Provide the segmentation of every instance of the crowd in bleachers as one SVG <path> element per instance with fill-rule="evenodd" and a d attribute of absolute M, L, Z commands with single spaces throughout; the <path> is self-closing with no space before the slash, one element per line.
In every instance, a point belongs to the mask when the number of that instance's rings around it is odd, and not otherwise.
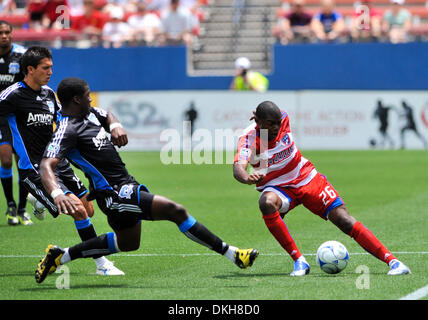
<path fill-rule="evenodd" d="M 19 40 L 49 41 L 58 40 L 71 40 L 73 45 L 81 48 L 94 46 L 115 47 L 138 45 L 156 46 L 182 44 L 197 47 L 202 21 L 206 19 L 208 2 L 215 4 L 215 0 L 0 0 L 0 19 L 6 20 L 14 26 L 14 39 Z M 428 24 L 414 24 L 421 16 L 413 14 L 418 9 L 428 20 L 428 0 L 406 0 L 409 6 L 402 0 L 278 0 L 277 22 L 271 30 L 278 43 L 286 45 L 290 43 L 305 42 L 389 41 L 393 43 L 408 42 L 416 34 L 428 35 Z"/>
<path fill-rule="evenodd" d="M 35 40 L 43 39 L 43 34 L 47 39 L 66 38 L 66 31 L 70 38 L 77 41 L 77 47 L 86 47 L 103 45 L 105 47 L 120 47 L 126 45 L 145 45 L 152 46 L 182 44 L 191 45 L 198 36 L 200 29 L 200 22 L 204 19 L 207 0 L 5 0 L 1 1 L 0 18 L 10 22 L 15 28 L 15 38 L 22 38 L 29 37 Z"/>
<path fill-rule="evenodd" d="M 285 45 L 291 43 L 329 43 L 346 42 L 350 41 L 355 42 L 383 41 L 394 43 L 403 43 L 411 41 L 416 32 L 413 21 L 418 20 L 420 16 L 413 16 L 410 10 L 405 6 L 405 0 L 360 0 L 356 2 L 352 0 L 335 0 L 342 6 L 337 6 L 334 0 L 319 0 L 317 8 L 306 6 L 305 0 L 293 0 L 289 1 L 282 1 L 282 5 L 277 9 L 277 24 L 271 29 L 278 42 Z M 414 4 L 426 5 L 418 0 L 413 0 Z M 385 5 L 381 7 L 373 5 L 375 3 Z M 307 0 L 313 5 L 315 1 Z"/>

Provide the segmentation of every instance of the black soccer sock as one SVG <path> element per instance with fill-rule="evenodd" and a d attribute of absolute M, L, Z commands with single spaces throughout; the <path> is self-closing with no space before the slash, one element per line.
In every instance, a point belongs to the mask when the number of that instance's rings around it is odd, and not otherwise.
<path fill-rule="evenodd" d="M 19 197 L 18 212 L 24 212 L 26 211 L 27 197 L 29 192 L 28 191 L 25 186 L 25 184 L 21 179 L 19 182 Z"/>
<path fill-rule="evenodd" d="M 2 167 L 0 167 L 0 177 L 7 203 L 13 203 L 16 208 L 16 204 L 13 197 L 13 173 L 12 168 L 6 169 Z"/>
<path fill-rule="evenodd" d="M 229 246 L 224 242 L 217 236 L 210 231 L 203 225 L 201 223 L 197 222 L 195 218 L 190 215 L 187 220 L 178 226 L 181 232 L 182 232 L 190 239 L 198 243 L 203 245 L 216 252 L 223 255 L 227 250 Z"/>
<path fill-rule="evenodd" d="M 115 253 L 119 251 L 116 244 L 116 236 L 113 232 L 109 232 L 109 233 L 101 235 L 97 237 L 87 240 L 68 249 L 68 254 L 70 255 L 70 259 L 73 260 L 80 258 L 95 258 L 98 256 L 103 256 Z"/>
<path fill-rule="evenodd" d="M 77 230 L 80 237 L 83 242 L 93 238 L 97 238 L 97 234 L 90 220 L 90 218 L 86 218 L 88 219 L 77 221 L 75 221 L 75 225 Z M 95 259 L 101 257 L 102 255 L 92 257 Z"/>

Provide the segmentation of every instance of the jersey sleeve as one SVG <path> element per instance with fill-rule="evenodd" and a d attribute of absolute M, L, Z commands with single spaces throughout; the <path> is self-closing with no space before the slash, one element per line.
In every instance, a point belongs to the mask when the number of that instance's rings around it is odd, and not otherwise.
<path fill-rule="evenodd" d="M 46 147 L 43 158 L 57 158 L 62 159 L 66 157 L 70 151 L 76 147 L 77 139 L 76 140 L 75 130 L 69 126 L 68 121 L 68 117 L 63 117 L 59 122 L 50 142 Z"/>
<path fill-rule="evenodd" d="M 107 122 L 108 116 L 108 111 L 98 107 L 91 107 L 91 111 L 97 118 L 103 127 L 109 132 L 109 126 Z"/>
<path fill-rule="evenodd" d="M 0 117 L 4 117 L 10 113 L 14 113 L 16 109 L 16 105 L 13 102 L 13 95 L 5 89 L 5 90 L 0 93 Z"/>
<path fill-rule="evenodd" d="M 256 148 L 256 131 L 254 130 L 244 135 L 239 138 L 237 148 L 237 152 L 235 155 L 234 159 L 234 163 L 246 163 L 250 162 L 251 157 L 255 154 Z"/>

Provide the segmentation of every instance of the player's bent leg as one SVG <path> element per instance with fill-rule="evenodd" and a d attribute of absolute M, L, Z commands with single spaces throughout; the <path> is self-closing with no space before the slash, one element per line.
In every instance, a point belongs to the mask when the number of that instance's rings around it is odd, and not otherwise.
<path fill-rule="evenodd" d="M 138 250 L 140 246 L 141 236 L 141 222 L 135 225 L 135 226 L 128 228 L 120 230 L 115 230 L 116 237 L 117 241 L 117 246 L 119 250 L 124 252 L 129 251 L 134 251 Z"/>
<path fill-rule="evenodd" d="M 294 261 L 294 266 L 293 271 L 289 274 L 292 276 L 303 276 L 310 273 L 310 267 L 306 260 L 302 255 L 299 250 L 286 225 L 281 216 L 285 214 L 288 210 L 291 202 L 289 198 L 279 190 L 271 188 L 269 188 L 269 191 L 265 189 L 262 193 L 259 200 L 259 207 L 262 213 L 265 224 L 268 229 L 281 246 L 283 247 Z"/>
<path fill-rule="evenodd" d="M 328 219 L 335 225 L 344 233 L 349 235 L 354 225 L 357 221 L 353 216 L 351 216 L 347 210 L 345 205 L 341 205 L 337 207 L 332 209 L 328 214 Z"/>
<path fill-rule="evenodd" d="M 376 237 L 373 233 L 360 222 L 350 215 L 345 206 L 342 205 L 331 210 L 328 216 L 329 219 L 345 233 L 352 237 L 360 246 L 375 257 L 389 265 L 390 269 L 387 275 L 392 275 L 407 274 L 411 273 L 409 268 L 397 259 Z"/>
<path fill-rule="evenodd" d="M 168 220 L 176 223 L 180 231 L 188 238 L 224 256 L 235 263 L 239 268 L 246 268 L 252 266 L 259 253 L 254 249 L 240 249 L 229 245 L 209 230 L 202 224 L 197 221 L 193 216 L 191 216 L 183 206 L 172 201 L 162 196 L 154 195 L 152 199 L 151 216 L 153 220 Z M 142 191 L 142 195 L 147 194 Z"/>
<path fill-rule="evenodd" d="M 84 206 L 87 214 L 89 218 L 92 218 L 94 214 L 94 208 L 92 202 L 87 200 L 87 194 L 86 194 L 79 198 Z"/>

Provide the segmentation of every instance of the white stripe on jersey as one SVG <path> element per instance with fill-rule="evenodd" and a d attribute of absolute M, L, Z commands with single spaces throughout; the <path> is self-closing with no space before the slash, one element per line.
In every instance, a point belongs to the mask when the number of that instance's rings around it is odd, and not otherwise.
<path fill-rule="evenodd" d="M 4 100 L 10 93 L 19 88 L 22 87 L 22 84 L 19 82 L 16 83 L 10 86 L 3 90 L 0 94 L 0 100 Z"/>
<path fill-rule="evenodd" d="M 68 125 L 68 117 L 65 117 L 59 122 L 57 131 L 55 133 L 53 140 L 49 145 L 47 149 L 48 150 L 47 155 L 47 157 L 51 158 L 55 158 L 57 155 L 59 151 L 59 147 L 62 140 L 64 136 L 65 131 Z"/>
<path fill-rule="evenodd" d="M 307 177 L 298 183 L 297 184 L 293 184 L 287 183 L 293 180 L 287 180 L 283 178 L 285 176 L 281 176 L 275 179 L 269 181 L 269 182 L 262 186 L 256 187 L 257 190 L 262 190 L 267 186 L 279 186 L 286 185 L 287 187 L 298 188 L 307 184 L 315 177 L 317 173 L 318 173 L 316 169 L 314 168 Z M 298 174 L 296 178 L 300 176 L 300 174 Z"/>

